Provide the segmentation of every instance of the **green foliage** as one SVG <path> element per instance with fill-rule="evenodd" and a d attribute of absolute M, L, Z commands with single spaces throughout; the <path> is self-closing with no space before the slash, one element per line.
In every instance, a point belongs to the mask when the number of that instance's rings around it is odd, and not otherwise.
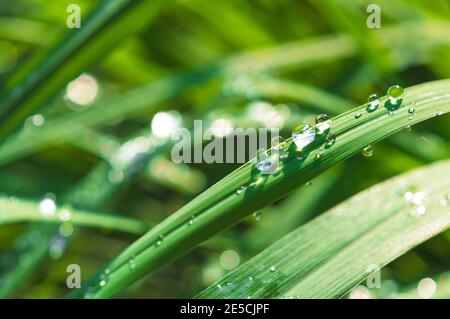
<path fill-rule="evenodd" d="M 389 282 L 391 288 L 370 292 L 375 298 L 416 297 L 416 287 L 422 277 L 432 277 L 438 284 L 436 297 L 448 297 L 448 214 L 443 201 L 448 194 L 450 138 L 447 113 L 450 109 L 450 42 L 449 5 L 443 0 L 426 6 L 420 1 L 379 1 L 382 11 L 382 28 L 369 30 L 366 25 L 368 1 L 328 1 L 152 0 L 76 0 L 82 10 L 81 29 L 66 28 L 68 1 L 21 0 L 13 2 L 0 0 L 0 193 L 5 194 L 0 199 L 0 297 L 80 297 L 105 298 L 114 296 L 135 297 L 309 297 L 332 298 L 343 297 L 367 277 L 367 263 L 383 266 L 383 282 Z M 266 127 L 272 118 L 282 117 L 281 135 L 288 138 L 299 123 L 312 123 L 317 114 L 325 113 L 332 117 L 330 129 L 301 154 L 289 138 L 289 155 L 282 160 L 279 173 L 261 176 L 253 160 L 241 166 L 227 163 L 175 164 L 169 156 L 175 140 L 157 137 L 150 123 L 160 111 L 178 114 L 182 126 L 193 132 L 193 120 L 200 119 L 209 126 L 215 119 L 229 119 L 234 128 Z M 79 105 L 70 99 L 68 85 L 82 74 L 90 74 L 100 89 L 92 104 Z M 67 265 L 80 263 L 85 281 L 82 288 L 71 291 L 65 286 Z M 426 215 L 410 217 L 413 207 L 402 196 L 407 192 L 426 192 Z M 406 88 L 400 106 L 389 104 L 386 92 L 394 83 Z M 367 97 L 374 93 L 383 96 L 376 111 L 368 112 Z M 44 215 L 39 205 L 43 198 L 55 198 L 54 211 Z M 232 267 L 223 263 L 223 252 L 231 249 L 238 258 Z M 261 102 L 267 109 L 254 114 Z M 228 274 L 229 269 L 246 260 L 244 264 Z"/>

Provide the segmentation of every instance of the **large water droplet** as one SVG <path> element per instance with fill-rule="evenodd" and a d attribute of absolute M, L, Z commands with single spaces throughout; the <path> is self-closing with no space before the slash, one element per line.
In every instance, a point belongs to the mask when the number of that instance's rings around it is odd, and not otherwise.
<path fill-rule="evenodd" d="M 402 98 L 404 93 L 404 89 L 400 86 L 398 85 L 394 85 L 389 88 L 387 94 L 388 92 L 388 98 L 390 99 L 394 99 L 396 100 Z"/>
<path fill-rule="evenodd" d="M 328 115 L 326 114 L 320 114 L 316 116 L 315 121 L 316 124 L 324 122 L 329 120 L 330 119 Z"/>
<path fill-rule="evenodd" d="M 402 102 L 402 98 L 404 93 L 404 89 L 400 86 L 398 85 L 394 85 L 389 88 L 387 93 L 388 97 L 387 101 L 385 103 L 385 108 L 389 110 L 388 111 L 390 115 L 395 114 L 396 111 L 400 106 Z"/>
<path fill-rule="evenodd" d="M 294 142 L 299 150 L 301 150 L 305 147 L 310 144 L 315 140 L 316 134 L 313 128 L 312 129 L 309 125 L 305 124 L 306 125 L 300 125 L 293 129 L 292 136 Z"/>
<path fill-rule="evenodd" d="M 262 148 L 257 151 L 256 162 L 256 167 L 259 171 L 264 173 L 270 171 L 272 167 L 273 162 L 271 157 L 266 150 Z"/>
<path fill-rule="evenodd" d="M 275 272 L 276 271 L 276 267 L 274 266 L 273 265 L 270 269 L 270 272 Z"/>

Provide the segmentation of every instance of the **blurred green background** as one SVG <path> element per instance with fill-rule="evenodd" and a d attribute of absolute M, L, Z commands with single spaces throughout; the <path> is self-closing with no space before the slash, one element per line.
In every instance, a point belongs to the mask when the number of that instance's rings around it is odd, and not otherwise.
<path fill-rule="evenodd" d="M 276 116 L 284 137 L 288 137 L 294 125 L 319 113 L 337 114 L 365 102 L 370 94 L 384 95 L 388 87 L 394 84 L 406 86 L 450 77 L 450 0 L 376 1 L 381 8 L 381 28 L 369 29 L 366 25 L 368 1 L 356 0 L 341 1 L 251 0 L 179 0 L 167 5 L 154 20 L 138 32 L 125 38 L 91 67 L 83 71 L 85 83 L 79 77 L 75 85 L 99 86 L 92 96 L 97 102 L 125 94 L 135 88 L 186 72 L 211 68 L 227 68 L 207 81 L 179 91 L 176 96 L 128 115 L 126 111 L 112 120 L 102 120 L 103 114 L 95 114 L 97 125 L 81 130 L 73 138 L 59 139 L 57 130 L 54 137 L 31 152 L 2 162 L 0 169 L 0 191 L 4 196 L 25 198 L 39 201 L 46 196 L 54 198 L 57 203 L 100 164 L 114 160 L 112 153 L 133 136 L 159 133 L 155 114 L 182 120 L 181 125 L 191 127 L 193 119 L 202 119 L 209 123 L 229 127 L 268 126 Z M 323 175 L 283 200 L 225 231 L 152 276 L 135 284 L 121 296 L 128 298 L 170 298 L 191 297 L 296 227 L 359 191 L 397 174 L 449 156 L 450 130 L 446 116 L 412 127 L 408 136 L 401 132 L 389 140 L 374 146 L 373 157 L 356 156 Z M 212 164 L 176 165 L 170 160 L 170 152 L 163 148 L 133 178 L 122 183 L 120 172 L 111 172 L 103 183 L 121 183 L 96 210 L 116 213 L 152 223 L 161 221 L 235 168 L 234 164 Z M 36 53 L 51 50 L 51 43 L 71 31 L 66 26 L 66 7 L 74 2 L 82 7 L 81 26 L 100 1 L 0 0 L 0 90 L 6 94 L 3 85 L 10 74 Z M 17 288 L 11 296 L 23 298 L 63 297 L 68 291 L 66 283 L 66 265 L 74 263 L 81 265 L 83 279 L 87 278 L 138 237 L 133 235 L 96 229 L 75 228 L 76 237 L 58 253 L 51 253 Z M 425 277 L 431 277 L 450 294 L 447 272 L 450 264 L 450 232 L 446 232 L 421 245 L 382 270 L 383 288 L 370 293 L 383 298 L 414 290 L 418 281 Z M 54 117 L 86 112 L 97 104 L 75 103 L 90 98 L 76 92 L 63 90 L 24 126 L 43 126 Z M 3 274 L 15 266 L 14 256 L 21 255 L 16 242 L 23 233 L 40 226 L 24 223 L 0 226 L 0 286 Z M 126 110 L 127 104 L 118 107 Z"/>

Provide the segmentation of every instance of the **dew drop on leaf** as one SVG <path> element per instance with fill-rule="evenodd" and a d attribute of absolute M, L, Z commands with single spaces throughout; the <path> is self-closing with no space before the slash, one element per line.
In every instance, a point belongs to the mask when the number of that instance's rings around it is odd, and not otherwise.
<path fill-rule="evenodd" d="M 379 98 L 377 94 L 373 94 L 369 96 L 368 100 L 369 104 L 366 108 L 366 111 L 370 113 L 370 112 L 374 112 L 378 107 L 380 103 L 380 102 Z"/>
<path fill-rule="evenodd" d="M 324 122 L 329 120 L 330 119 L 328 115 L 326 114 L 320 114 L 316 116 L 315 121 L 316 124 Z"/>
<path fill-rule="evenodd" d="M 327 120 L 327 121 L 320 122 L 316 124 L 315 129 L 317 135 L 323 135 L 329 132 L 329 131 L 331 127 L 331 120 Z"/>
<path fill-rule="evenodd" d="M 262 148 L 257 151 L 256 160 L 256 167 L 259 171 L 264 173 L 269 171 L 272 167 L 273 162 L 271 157 L 268 153 L 264 148 Z"/>
<path fill-rule="evenodd" d="M 246 189 L 246 187 L 244 186 L 240 186 L 236 192 L 238 195 L 243 193 Z"/>
<path fill-rule="evenodd" d="M 404 93 L 404 89 L 400 86 L 398 85 L 394 85 L 389 88 L 387 93 L 388 97 L 387 101 L 386 101 L 384 107 L 388 110 L 389 114 L 390 115 L 396 114 L 395 113 L 395 112 L 400 106 L 402 102 L 402 98 Z"/>
<path fill-rule="evenodd" d="M 293 129 L 292 136 L 294 142 L 299 150 L 303 149 L 305 147 L 310 144 L 315 140 L 316 134 L 313 128 L 312 129 L 309 125 L 305 124 L 306 125 L 300 125 Z"/>

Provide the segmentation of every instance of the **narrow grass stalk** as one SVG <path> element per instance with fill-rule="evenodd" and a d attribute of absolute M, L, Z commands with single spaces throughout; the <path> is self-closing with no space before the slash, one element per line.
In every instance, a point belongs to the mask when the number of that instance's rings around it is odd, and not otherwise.
<path fill-rule="evenodd" d="M 129 218 L 90 211 L 76 209 L 69 206 L 65 206 L 45 211 L 38 202 L 15 198 L 2 198 L 0 201 L 0 225 L 25 222 L 35 222 L 56 224 L 67 223 L 71 225 L 100 228 L 114 230 L 134 234 L 141 234 L 147 231 L 150 227 L 146 224 L 140 221 Z"/>

